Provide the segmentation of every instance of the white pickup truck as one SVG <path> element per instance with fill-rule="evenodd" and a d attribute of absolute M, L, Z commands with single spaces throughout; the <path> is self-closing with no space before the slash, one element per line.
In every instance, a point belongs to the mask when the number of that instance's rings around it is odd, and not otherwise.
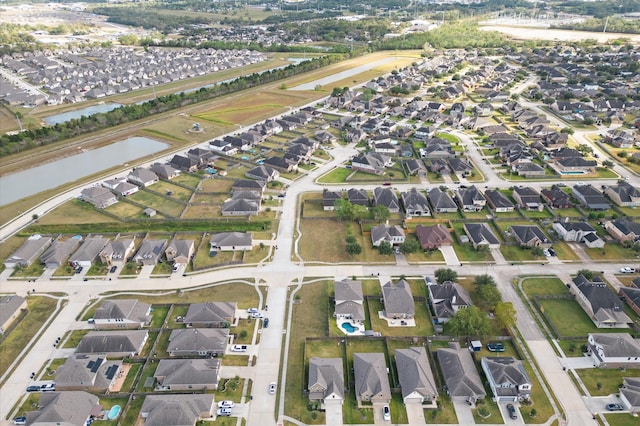
<path fill-rule="evenodd" d="M 246 352 L 248 348 L 247 345 L 233 345 L 231 349 L 232 352 Z"/>

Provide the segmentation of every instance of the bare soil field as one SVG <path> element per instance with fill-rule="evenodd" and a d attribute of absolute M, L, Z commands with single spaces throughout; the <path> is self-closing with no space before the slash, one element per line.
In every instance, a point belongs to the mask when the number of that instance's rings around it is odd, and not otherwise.
<path fill-rule="evenodd" d="M 528 40 L 573 41 L 578 41 L 590 39 L 596 40 L 601 43 L 623 38 L 629 39 L 633 43 L 640 43 L 640 35 L 634 34 L 608 33 L 564 30 L 543 28 L 538 28 L 503 25 L 487 25 L 480 28 L 486 31 L 496 31 L 504 33 L 516 39 L 524 40 Z"/>

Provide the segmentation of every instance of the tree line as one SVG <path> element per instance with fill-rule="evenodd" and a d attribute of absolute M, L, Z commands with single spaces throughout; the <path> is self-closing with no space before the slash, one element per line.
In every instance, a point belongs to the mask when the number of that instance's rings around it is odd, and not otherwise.
<path fill-rule="evenodd" d="M 161 96 L 143 103 L 123 106 L 108 112 L 85 116 L 48 127 L 42 127 L 28 130 L 14 134 L 5 134 L 0 137 L 0 155 L 12 155 L 39 146 L 55 143 L 70 138 L 141 119 L 154 115 L 202 102 L 250 88 L 271 83 L 303 73 L 321 68 L 344 59 L 343 55 L 328 55 L 296 64 L 291 64 L 286 67 L 253 74 L 241 77 L 209 87 L 203 87 L 196 91 L 187 93 L 183 92 Z"/>

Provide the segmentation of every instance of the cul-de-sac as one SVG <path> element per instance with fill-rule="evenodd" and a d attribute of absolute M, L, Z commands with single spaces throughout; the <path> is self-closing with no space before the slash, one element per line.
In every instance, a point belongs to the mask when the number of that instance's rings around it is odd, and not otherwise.
<path fill-rule="evenodd" d="M 228 426 L 493 424 L 630 426 L 640 424 L 640 5 L 637 0 L 567 2 L 555 0 L 368 1 L 345 5 L 333 0 L 261 2 L 183 0 L 128 2 L 2 2 L 0 17 L 0 424 L 88 426 Z"/>

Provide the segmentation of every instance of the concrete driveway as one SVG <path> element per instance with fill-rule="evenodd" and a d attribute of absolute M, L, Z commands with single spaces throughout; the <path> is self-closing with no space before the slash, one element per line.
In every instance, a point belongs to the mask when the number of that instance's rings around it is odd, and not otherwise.
<path fill-rule="evenodd" d="M 325 409 L 326 425 L 339 425 L 343 424 L 342 409 L 342 404 L 337 401 L 329 400 L 325 402 Z"/>
<path fill-rule="evenodd" d="M 443 255 L 447 266 L 459 266 L 460 262 L 454 249 L 453 246 L 441 246 L 439 250 Z"/>
<path fill-rule="evenodd" d="M 472 408 L 467 402 L 461 401 L 460 402 L 454 401 L 453 403 L 455 412 L 458 420 L 458 424 L 463 425 L 471 425 L 475 424 L 475 422 L 471 409 Z"/>
<path fill-rule="evenodd" d="M 383 418 L 383 407 L 388 404 L 380 403 L 373 403 L 374 424 L 379 425 L 383 425 L 390 424 L 390 422 L 385 421 Z M 331 423 L 327 423 L 328 426 Z"/>
<path fill-rule="evenodd" d="M 413 402 L 415 403 L 408 402 L 405 406 L 409 425 L 420 425 L 425 424 L 425 420 L 424 411 L 422 404 Z"/>

